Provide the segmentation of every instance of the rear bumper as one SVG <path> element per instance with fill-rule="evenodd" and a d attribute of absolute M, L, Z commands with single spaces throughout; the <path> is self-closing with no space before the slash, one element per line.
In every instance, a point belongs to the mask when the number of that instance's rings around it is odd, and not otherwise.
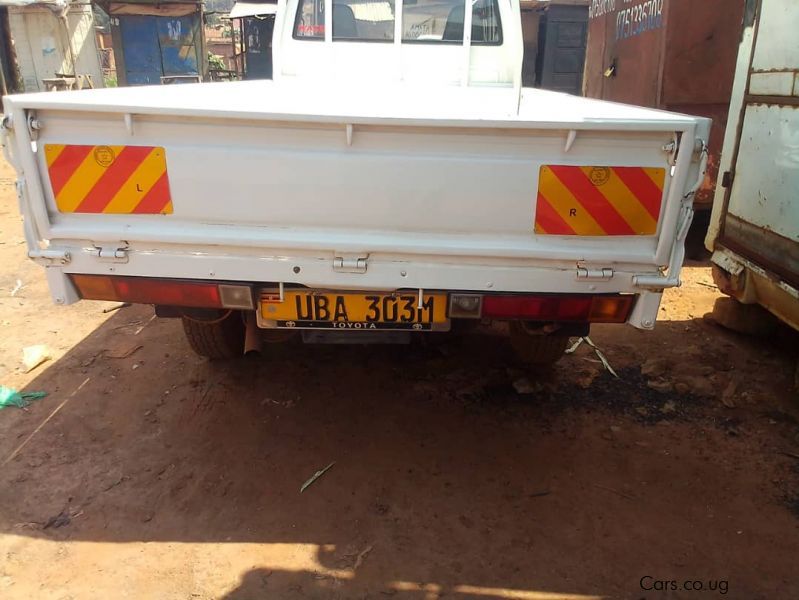
<path fill-rule="evenodd" d="M 215 272 L 197 273 L 198 277 L 190 277 L 191 273 L 185 273 L 180 277 L 153 277 L 154 273 L 140 274 L 121 264 L 81 273 L 58 267 L 47 267 L 48 282 L 56 304 L 69 304 L 81 299 L 100 299 L 168 305 L 172 304 L 204 308 L 256 309 L 258 305 L 259 292 L 264 288 L 295 287 L 330 290 L 371 291 L 386 291 L 405 290 L 404 293 L 423 294 L 436 291 L 450 293 L 465 292 L 493 299 L 510 298 L 543 299 L 557 303 L 593 298 L 618 298 L 633 299 L 626 305 L 632 308 L 624 313 L 627 323 L 642 329 L 652 329 L 656 320 L 661 294 L 657 292 L 634 290 L 633 286 L 611 285 L 630 281 L 628 277 L 620 277 L 614 283 L 615 275 L 608 281 L 584 282 L 575 277 L 564 278 L 564 270 L 541 269 L 542 277 L 530 276 L 530 267 L 523 270 L 526 277 L 509 278 L 507 273 L 500 273 L 502 277 L 493 277 L 483 289 L 469 286 L 465 278 L 453 276 L 451 265 L 437 267 L 435 282 L 430 285 L 402 285 L 409 279 L 414 282 L 421 281 L 418 277 L 411 279 L 411 267 L 405 264 L 402 276 L 382 285 L 364 285 L 364 281 L 375 282 L 364 274 L 340 274 L 353 283 L 336 286 L 313 286 L 306 283 L 242 278 L 215 277 Z M 146 282 L 145 291 L 126 296 L 112 292 L 82 293 L 76 287 L 73 276 L 86 275 L 109 276 L 123 280 Z M 586 318 L 564 318 L 556 312 L 545 312 L 540 314 L 508 314 L 504 318 L 533 320 L 543 322 L 620 322 L 624 320 L 604 318 L 595 313 L 586 313 Z M 253 301 L 250 306 L 225 304 L 224 298 L 208 303 L 208 285 L 227 291 L 238 286 L 250 289 Z M 198 289 L 198 301 L 171 300 L 172 296 L 158 294 L 157 280 L 169 287 L 169 282 L 183 282 Z M 302 261 L 288 261 L 295 279 L 302 279 L 303 267 L 293 263 Z M 502 315 L 477 315 L 503 319 Z M 294 267 L 299 267 L 299 273 L 294 273 Z M 507 277 L 507 286 L 502 284 Z M 454 318 L 461 316 L 453 313 Z"/>

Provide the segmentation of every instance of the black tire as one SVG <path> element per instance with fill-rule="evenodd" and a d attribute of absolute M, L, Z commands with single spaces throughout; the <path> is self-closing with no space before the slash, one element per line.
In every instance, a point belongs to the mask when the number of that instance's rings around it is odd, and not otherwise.
<path fill-rule="evenodd" d="M 511 344 L 518 357 L 527 364 L 541 366 L 554 364 L 563 356 L 569 342 L 569 337 L 556 335 L 538 334 L 532 332 L 521 322 L 510 322 L 509 327 Z"/>
<path fill-rule="evenodd" d="M 200 320 L 185 316 L 182 317 L 183 328 L 187 339 L 193 351 L 199 355 L 207 357 L 212 360 L 219 360 L 237 358 L 242 356 L 244 351 L 245 327 L 240 311 L 228 311 L 220 314 L 216 319 Z"/>

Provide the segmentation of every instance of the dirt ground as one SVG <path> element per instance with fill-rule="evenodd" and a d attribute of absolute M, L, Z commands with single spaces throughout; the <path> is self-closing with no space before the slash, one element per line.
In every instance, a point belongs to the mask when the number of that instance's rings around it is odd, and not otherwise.
<path fill-rule="evenodd" d="M 768 339 L 747 338 L 723 330 L 706 317 L 717 295 L 706 264 L 687 267 L 684 287 L 669 292 L 654 333 L 621 326 L 595 327 L 591 335 L 621 378 L 613 378 L 587 346 L 564 358 L 551 373 L 525 373 L 514 360 L 505 339 L 493 331 L 408 347 L 270 345 L 261 357 L 215 365 L 190 353 L 178 321 L 153 319 L 149 306 L 102 313 L 111 304 L 86 302 L 64 308 L 50 304 L 43 270 L 26 259 L 10 169 L 0 166 L 0 384 L 49 394 L 26 409 L 0 410 L 0 598 L 125 598 L 483 598 L 540 600 L 603 598 L 799 598 L 799 409 L 792 385 L 798 338 L 786 330 Z M 27 374 L 20 369 L 23 347 L 46 343 L 53 359 Z M 330 463 L 336 463 L 301 495 L 301 483 Z"/>

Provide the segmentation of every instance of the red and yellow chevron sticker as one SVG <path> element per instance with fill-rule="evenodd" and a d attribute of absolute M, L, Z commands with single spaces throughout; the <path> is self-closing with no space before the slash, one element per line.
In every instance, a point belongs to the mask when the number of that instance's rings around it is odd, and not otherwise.
<path fill-rule="evenodd" d="M 661 208 L 665 178 L 665 168 L 589 166 L 544 165 L 540 168 L 535 226 L 535 232 L 539 234 L 593 236 L 652 235 L 656 233 Z"/>
<path fill-rule="evenodd" d="M 44 148 L 50 182 L 58 210 L 63 213 L 148 214 L 169 214 L 173 212 L 164 148 L 148 146 L 105 146 L 46 144 Z"/>

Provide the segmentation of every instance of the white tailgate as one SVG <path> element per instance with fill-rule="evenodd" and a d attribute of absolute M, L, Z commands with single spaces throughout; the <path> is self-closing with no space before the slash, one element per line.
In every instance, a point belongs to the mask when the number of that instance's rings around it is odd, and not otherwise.
<path fill-rule="evenodd" d="M 164 147 L 174 213 L 166 215 L 60 213 L 48 182 L 45 152 L 36 153 L 44 187 L 52 238 L 178 240 L 190 235 L 198 240 L 224 238 L 224 243 L 275 247 L 285 245 L 316 249 L 384 251 L 545 258 L 553 255 L 654 263 L 658 235 L 609 237 L 535 235 L 534 229 L 540 168 L 546 164 L 628 166 L 669 168 L 669 156 L 661 147 L 670 140 L 669 134 L 586 132 L 567 154 L 564 150 L 564 136 L 558 132 L 542 130 L 456 130 L 441 128 L 354 126 L 349 144 L 345 126 L 278 123 L 235 123 L 205 120 L 177 121 L 138 117 L 131 137 L 120 119 L 107 115 L 92 115 L 92 120 L 78 121 L 70 114 L 40 112 L 38 116 L 46 125 L 37 139 L 39 148 L 52 144 Z M 664 191 L 668 194 L 669 176 Z"/>
<path fill-rule="evenodd" d="M 690 215 L 690 188 L 698 179 L 694 140 L 707 135 L 707 120 L 525 89 L 518 112 L 508 110 L 507 91 L 440 90 L 434 103 L 410 90 L 347 96 L 300 94 L 288 87 L 259 84 L 205 84 L 12 97 L 5 100 L 14 121 L 15 157 L 23 174 L 24 209 L 37 227 L 27 235 L 33 256 L 46 256 L 67 273 L 114 271 L 119 274 L 299 283 L 312 286 L 388 289 L 400 287 L 563 292 L 607 292 L 656 290 L 677 284 L 684 235 Z M 95 181 L 105 181 L 102 168 L 127 149 L 149 148 L 159 156 L 154 164 L 168 176 L 169 205 L 163 214 L 109 214 L 109 196 L 89 211 L 74 212 L 76 204 L 53 194 L 53 167 L 62 147 L 90 147 L 67 186 L 100 199 Z M 645 225 L 630 225 L 643 213 L 643 201 L 627 203 L 631 192 L 618 183 L 630 169 L 652 190 L 647 174 L 658 180 Z M 575 188 L 564 189 L 553 175 L 557 170 L 568 171 L 589 188 L 571 211 Z M 336 256 L 348 263 L 368 256 L 368 271 L 363 273 L 335 272 Z M 124 194 L 146 193 L 160 172 L 147 179 L 128 178 Z M 32 146 L 25 123 L 26 116 L 37 119 Z M 674 153 L 676 135 L 691 141 Z M 48 250 L 39 249 L 36 240 L 46 240 Z"/>

